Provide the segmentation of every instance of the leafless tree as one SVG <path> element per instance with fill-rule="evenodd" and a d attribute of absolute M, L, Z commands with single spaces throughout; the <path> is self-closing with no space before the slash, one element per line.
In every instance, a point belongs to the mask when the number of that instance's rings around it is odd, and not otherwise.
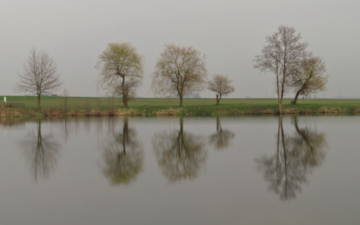
<path fill-rule="evenodd" d="M 101 80 L 104 87 L 110 91 L 112 95 L 118 95 L 122 96 L 122 101 L 124 106 L 128 108 L 128 102 L 129 98 L 134 97 L 136 87 L 140 84 L 143 77 L 143 68 L 142 57 L 138 54 L 136 49 L 127 43 L 112 43 L 101 53 L 99 63 L 101 66 Z"/>
<path fill-rule="evenodd" d="M 176 94 L 179 98 L 179 105 L 183 106 L 183 97 L 194 92 L 202 89 L 205 82 L 206 74 L 207 74 L 203 57 L 199 51 L 191 47 L 182 47 L 175 45 L 167 45 L 158 62 L 156 66 L 155 75 L 153 81 L 153 88 L 157 94 Z"/>
<path fill-rule="evenodd" d="M 304 58 L 301 63 L 299 71 L 292 77 L 291 85 L 295 88 L 296 93 L 294 99 L 292 100 L 292 104 L 296 104 L 299 96 L 306 96 L 312 93 L 319 91 L 324 90 L 327 80 L 327 78 L 325 74 L 326 70 L 325 64 L 323 62 L 320 57 L 315 57 L 310 54 Z"/>
<path fill-rule="evenodd" d="M 301 40 L 302 38 L 300 34 L 296 32 L 295 28 L 284 26 L 280 26 L 277 32 L 270 36 L 266 37 L 266 46 L 262 49 L 262 53 L 256 57 L 255 62 L 255 67 L 263 71 L 267 71 L 271 72 L 275 74 L 276 82 L 276 87 L 277 99 L 279 110 L 280 115 L 282 111 L 282 106 L 284 95 L 289 87 L 290 86 L 289 82 L 292 76 L 297 73 L 306 49 L 307 45 Z"/>
<path fill-rule="evenodd" d="M 57 67 L 55 62 L 50 56 L 43 52 L 39 52 L 34 48 L 30 53 L 30 54 L 24 66 L 24 72 L 20 76 L 20 80 L 18 84 L 18 89 L 22 92 L 33 94 L 37 95 L 38 106 L 40 109 L 41 105 L 41 96 L 45 95 L 52 94 L 61 86 L 61 83 L 57 71 Z"/>
<path fill-rule="evenodd" d="M 227 95 L 233 92 L 234 92 L 235 88 L 231 85 L 231 80 L 227 77 L 223 75 L 215 75 L 213 79 L 214 80 L 209 81 L 209 84 L 208 89 L 216 93 L 216 104 L 218 105 L 220 102 L 223 96 Z"/>

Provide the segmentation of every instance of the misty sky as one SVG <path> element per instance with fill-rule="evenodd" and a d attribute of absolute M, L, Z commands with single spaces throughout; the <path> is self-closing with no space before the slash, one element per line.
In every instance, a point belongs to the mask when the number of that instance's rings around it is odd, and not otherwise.
<path fill-rule="evenodd" d="M 84 96 L 100 96 L 104 93 L 98 87 L 98 72 L 95 67 L 99 55 L 109 42 L 128 42 L 136 47 L 145 60 L 144 82 L 139 89 L 139 96 L 153 96 L 150 86 L 155 64 L 165 44 L 172 43 L 193 46 L 205 54 L 208 71 L 210 76 L 215 73 L 222 73 L 234 80 L 236 91 L 231 97 L 274 97 L 274 83 L 272 75 L 259 72 L 253 68 L 253 60 L 263 47 L 265 36 L 272 34 L 280 24 L 293 26 L 300 32 L 314 54 L 323 58 L 327 66 L 329 77 L 327 90 L 317 97 L 360 97 L 360 79 L 359 75 L 360 53 L 360 0 L 354 0 L 0 0 L 0 95 L 19 95 L 15 88 L 18 76 L 22 71 L 24 62 L 32 48 L 46 51 L 57 63 L 64 86 L 71 95 Z M 205 91 L 201 96 L 209 96 L 209 92 Z"/>

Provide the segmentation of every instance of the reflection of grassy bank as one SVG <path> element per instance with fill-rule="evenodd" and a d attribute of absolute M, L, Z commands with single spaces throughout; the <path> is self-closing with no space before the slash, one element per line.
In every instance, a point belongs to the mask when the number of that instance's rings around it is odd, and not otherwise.
<path fill-rule="evenodd" d="M 37 110 L 36 97 L 17 97 L 8 97 L 8 106 L 0 105 L 0 120 L 9 119 L 17 119 L 52 118 L 74 117 L 117 116 L 218 116 L 265 115 L 273 115 L 277 114 L 276 99 L 224 99 L 221 105 L 215 105 L 214 99 L 185 99 L 183 107 L 177 107 L 178 99 L 137 98 L 131 101 L 128 109 L 122 108 L 120 99 L 116 98 L 91 98 L 71 97 L 67 98 L 57 97 L 44 97 L 42 101 L 42 111 Z M 343 115 L 360 114 L 360 100 L 354 99 L 316 99 L 312 100 L 300 100 L 298 105 L 291 105 L 289 99 L 284 106 L 284 114 L 315 115 Z"/>

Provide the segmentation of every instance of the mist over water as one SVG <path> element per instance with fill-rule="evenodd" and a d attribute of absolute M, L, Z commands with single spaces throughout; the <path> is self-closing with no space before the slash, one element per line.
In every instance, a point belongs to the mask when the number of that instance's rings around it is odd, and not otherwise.
<path fill-rule="evenodd" d="M 2 223 L 8 224 L 124 224 L 296 224 L 300 221 L 305 224 L 357 224 L 360 218 L 356 213 L 360 203 L 359 165 L 360 154 L 358 150 L 359 117 L 242 117 L 238 118 L 132 118 L 76 119 L 57 121 L 36 121 L 15 125 L 0 125 L 0 139 L 2 146 L 0 153 L 0 186 Z"/>

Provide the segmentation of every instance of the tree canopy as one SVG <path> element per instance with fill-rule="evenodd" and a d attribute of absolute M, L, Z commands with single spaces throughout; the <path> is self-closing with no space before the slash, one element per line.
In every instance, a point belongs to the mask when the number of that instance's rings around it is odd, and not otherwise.
<path fill-rule="evenodd" d="M 106 89 L 110 91 L 114 95 L 118 95 L 122 96 L 122 100 L 125 107 L 127 107 L 129 98 L 135 96 L 136 87 L 140 84 L 143 77 L 143 70 L 142 57 L 138 54 L 136 49 L 127 43 L 110 43 L 107 47 L 102 53 L 99 58 L 99 63 L 101 66 L 101 79 L 102 83 Z"/>
<path fill-rule="evenodd" d="M 207 73 L 203 56 L 199 51 L 191 47 L 182 47 L 175 45 L 167 45 L 156 65 L 155 74 L 153 81 L 153 88 L 157 94 L 170 95 L 176 94 L 179 98 L 179 105 L 182 106 L 183 102 L 183 97 L 194 92 L 202 89 L 205 82 L 206 75 Z"/>

